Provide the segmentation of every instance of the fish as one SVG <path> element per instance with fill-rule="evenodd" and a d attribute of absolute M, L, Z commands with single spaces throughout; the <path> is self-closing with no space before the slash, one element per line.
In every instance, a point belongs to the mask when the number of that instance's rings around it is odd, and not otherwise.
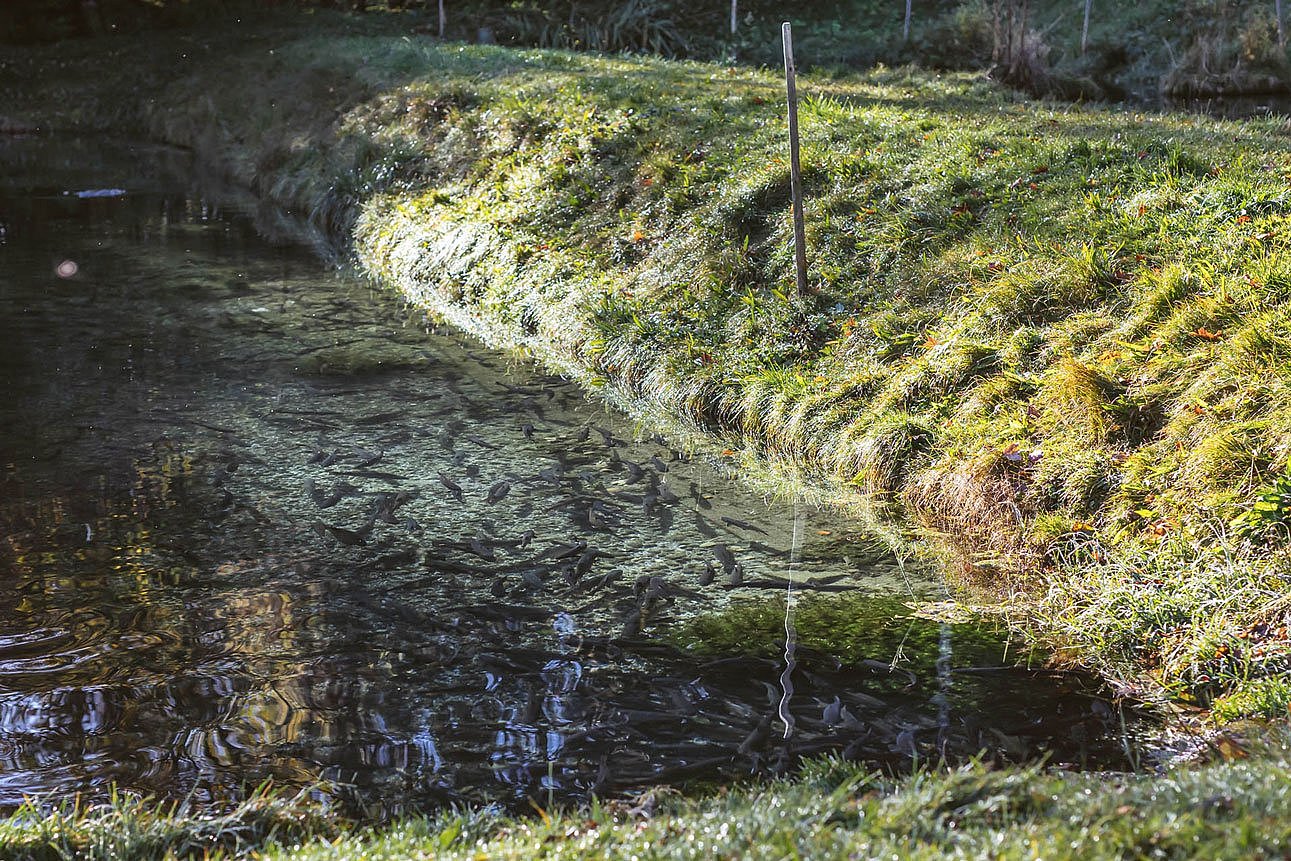
<path fill-rule="evenodd" d="M 362 526 L 355 530 L 324 523 L 320 521 L 316 523 L 315 528 L 321 534 L 329 534 L 339 543 L 346 546 L 358 546 L 365 543 L 368 536 L 372 531 L 376 522 L 374 518 L 369 520 Z"/>
<path fill-rule="evenodd" d="M 621 639 L 632 639 L 636 637 L 640 634 L 642 621 L 642 615 L 639 607 L 632 610 L 625 619 L 621 631 Z"/>
<path fill-rule="evenodd" d="M 487 450 L 498 450 L 499 447 L 487 441 L 476 435 L 468 434 L 463 437 L 469 441 Z"/>
<path fill-rule="evenodd" d="M 533 606 L 490 603 L 488 604 L 468 605 L 448 608 L 448 610 L 465 612 L 482 618 L 503 621 L 517 620 L 522 621 L 546 621 L 554 615 L 556 611 Z"/>
<path fill-rule="evenodd" d="M 387 523 L 397 523 L 394 513 L 398 508 L 414 498 L 414 493 L 401 491 L 396 493 L 382 492 L 375 494 L 371 511 L 371 516 Z"/>
<path fill-rule="evenodd" d="M 736 559 L 730 549 L 725 544 L 715 544 L 710 548 L 712 556 L 721 564 L 725 572 L 729 574 L 733 571 L 736 566 Z"/>
<path fill-rule="evenodd" d="M 332 465 L 340 459 L 341 452 L 338 448 L 330 453 L 320 449 L 315 449 L 312 455 L 306 463 L 313 465 L 319 465 L 324 467 Z"/>
<path fill-rule="evenodd" d="M 601 426 L 594 426 L 594 428 L 602 437 L 605 447 L 618 447 L 628 445 L 625 441 L 614 436 L 610 430 Z"/>
<path fill-rule="evenodd" d="M 699 582 L 701 586 L 709 586 L 713 581 L 716 574 L 716 570 L 711 559 L 706 560 L 704 570 L 700 576 Z"/>
<path fill-rule="evenodd" d="M 408 477 L 404 475 L 375 470 L 359 468 L 361 469 L 347 470 L 341 474 L 385 481 L 389 483 L 395 483 L 409 481 Z"/>
<path fill-rule="evenodd" d="M 522 433 L 526 439 L 532 439 L 535 429 L 533 423 L 526 422 L 521 425 Z"/>
<path fill-rule="evenodd" d="M 390 411 L 356 418 L 351 421 L 356 425 L 368 425 L 383 424 L 403 416 L 403 411 Z"/>
<path fill-rule="evenodd" d="M 381 461 L 384 457 L 384 451 L 374 452 L 361 448 L 356 447 L 352 450 L 358 458 L 357 468 L 361 469 L 365 469 L 372 466 Z"/>
<path fill-rule="evenodd" d="M 664 473 L 668 472 L 668 467 L 658 456 L 652 456 L 649 461 L 656 471 L 660 473 Z"/>
<path fill-rule="evenodd" d="M 573 567 L 577 577 L 581 577 L 589 572 L 598 558 L 609 557 L 613 555 L 594 548 L 585 551 L 579 558 Z"/>
<path fill-rule="evenodd" d="M 340 449 L 336 449 L 327 455 L 317 463 L 319 465 L 325 467 L 331 466 L 340 460 L 342 454 Z"/>
<path fill-rule="evenodd" d="M 305 481 L 305 487 L 316 506 L 321 509 L 325 509 L 335 505 L 339 502 L 343 495 L 339 490 L 335 490 L 332 494 L 326 494 L 317 487 L 314 479 L 310 478 Z"/>
<path fill-rule="evenodd" d="M 478 538 L 471 538 L 467 543 L 469 551 L 475 555 L 487 561 L 495 561 L 496 555 L 492 548 L 488 547 Z"/>
<path fill-rule="evenodd" d="M 487 498 L 489 503 L 493 504 L 498 502 L 507 496 L 511 490 L 512 486 L 511 482 L 506 480 L 501 480 L 492 486 L 489 491 Z"/>
<path fill-rule="evenodd" d="M 829 726 L 835 726 L 841 722 L 841 716 L 843 708 L 840 696 L 835 696 L 831 702 L 825 705 L 822 714 L 822 721 Z"/>
<path fill-rule="evenodd" d="M 440 482 L 450 493 L 459 502 L 464 500 L 464 493 L 461 486 L 442 472 L 437 473 Z"/>
<path fill-rule="evenodd" d="M 763 535 L 768 535 L 766 531 L 759 527 L 746 521 L 723 515 L 720 519 L 727 524 L 742 529 L 759 533 Z"/>
<path fill-rule="evenodd" d="M 736 750 L 742 756 L 749 756 L 754 750 L 765 742 L 769 734 L 770 724 L 771 719 L 769 715 L 764 715 L 753 729 L 746 735 Z"/>
<path fill-rule="evenodd" d="M 717 537 L 718 533 L 711 525 L 709 520 L 697 512 L 695 518 L 695 525 L 698 532 L 703 536 L 713 538 Z"/>
<path fill-rule="evenodd" d="M 586 541 L 580 541 L 572 544 L 558 544 L 535 557 L 535 561 L 540 561 L 548 559 L 555 560 L 570 558 L 581 555 L 588 546 Z"/>

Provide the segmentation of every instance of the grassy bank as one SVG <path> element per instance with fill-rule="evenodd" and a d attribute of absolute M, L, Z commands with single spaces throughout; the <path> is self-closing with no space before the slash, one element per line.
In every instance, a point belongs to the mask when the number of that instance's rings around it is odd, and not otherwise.
<path fill-rule="evenodd" d="M 1036 769 L 995 772 L 976 767 L 923 773 L 895 782 L 838 763 L 817 763 L 793 781 L 730 790 L 705 798 L 685 798 L 666 793 L 569 812 L 544 811 L 524 820 L 477 812 L 407 820 L 374 829 L 352 830 L 307 805 L 259 798 L 225 816 L 204 816 L 123 799 L 103 808 L 38 817 L 30 810 L 0 824 L 0 855 L 15 859 L 220 857 L 253 853 L 265 859 L 690 858 L 966 858 L 1031 859 L 1283 857 L 1291 832 L 1291 799 L 1284 758 L 1261 757 L 1258 761 L 1180 770 L 1158 779 L 1047 775 Z"/>
<path fill-rule="evenodd" d="M 269 26 L 153 41 L 120 39 L 14 54 L 0 79 L 18 98 L 8 122 L 141 129 L 186 147 L 355 248 L 361 264 L 412 299 L 493 344 L 523 351 L 625 402 L 690 422 L 737 452 L 896 507 L 955 546 L 968 575 L 1019 598 L 1016 616 L 1032 633 L 1103 671 L 1235 714 L 1285 715 L 1288 660 L 1285 533 L 1291 516 L 1291 343 L 1284 331 L 1291 312 L 1291 156 L 1280 120 L 1242 124 L 1029 103 L 973 77 L 884 70 L 850 80 L 806 80 L 803 122 L 813 292 L 793 296 L 780 87 L 774 74 L 711 65 L 440 44 L 401 34 L 388 23 L 319 17 L 310 37 Z"/>

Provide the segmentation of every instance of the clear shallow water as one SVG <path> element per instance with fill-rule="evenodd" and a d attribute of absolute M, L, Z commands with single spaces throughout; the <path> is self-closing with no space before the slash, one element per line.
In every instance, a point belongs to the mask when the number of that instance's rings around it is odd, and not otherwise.
<path fill-rule="evenodd" d="M 0 808 L 35 793 L 104 793 L 110 784 L 219 804 L 268 777 L 284 787 L 327 781 L 327 793 L 357 811 L 377 816 L 461 801 L 527 806 L 680 783 L 784 772 L 801 756 L 833 751 L 883 767 L 904 768 L 916 757 L 1040 758 L 1075 767 L 1125 767 L 1123 719 L 1085 679 L 1010 667 L 1006 644 L 989 630 L 909 619 L 902 602 L 938 589 L 912 577 L 855 525 L 828 512 L 766 502 L 701 455 L 685 455 L 585 399 L 576 388 L 441 333 L 362 281 L 327 269 L 301 247 L 271 246 L 254 233 L 255 213 L 213 203 L 175 153 L 88 140 L 0 140 L 0 552 Z M 690 618 L 781 594 L 789 577 L 799 593 L 847 601 L 852 646 L 846 661 L 800 649 L 787 705 L 795 733 L 783 738 L 784 663 L 770 655 L 696 654 L 669 646 L 666 636 Z"/>

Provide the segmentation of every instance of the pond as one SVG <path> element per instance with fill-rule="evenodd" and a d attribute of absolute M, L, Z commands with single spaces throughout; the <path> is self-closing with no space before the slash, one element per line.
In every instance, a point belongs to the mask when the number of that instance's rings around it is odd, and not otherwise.
<path fill-rule="evenodd" d="M 800 757 L 832 752 L 895 771 L 919 760 L 975 756 L 1109 770 L 1128 767 L 1137 723 L 1082 676 L 1031 669 L 1004 633 L 984 624 L 941 624 L 912 617 L 906 602 L 945 594 L 936 580 L 909 570 L 852 520 L 799 502 L 769 500 L 730 476 L 719 453 L 687 452 L 597 404 L 571 384 L 465 342 L 355 275 L 327 265 L 304 244 L 272 244 L 258 232 L 277 217 L 201 180 L 181 152 L 95 139 L 0 138 L 0 352 L 0 808 L 29 796 L 97 798 L 114 786 L 220 806 L 262 781 L 314 790 L 360 816 L 380 817 L 452 803 L 491 803 L 516 810 L 632 792 L 658 784 L 693 785 L 788 772 Z M 800 608 L 801 627 L 785 664 L 785 602 Z"/>

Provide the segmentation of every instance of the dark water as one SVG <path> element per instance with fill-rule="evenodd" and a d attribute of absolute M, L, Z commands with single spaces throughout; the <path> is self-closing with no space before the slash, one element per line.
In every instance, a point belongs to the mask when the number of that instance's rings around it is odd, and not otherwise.
<path fill-rule="evenodd" d="M 906 571 L 855 524 L 803 505 L 773 504 L 725 476 L 711 456 L 684 454 L 588 401 L 574 387 L 443 334 L 361 280 L 327 269 L 301 247 L 274 247 L 256 237 L 251 216 L 200 189 L 177 154 L 91 140 L 0 140 L 0 738 L 0 808 L 33 793 L 103 793 L 109 785 L 223 803 L 268 777 L 283 787 L 325 782 L 327 795 L 373 816 L 464 800 L 526 807 L 648 787 L 783 772 L 802 755 L 833 751 L 882 767 L 903 768 L 916 756 L 1037 758 L 1077 767 L 1124 768 L 1123 719 L 1085 679 L 1012 668 L 1001 636 L 976 627 L 912 620 L 902 602 L 939 591 Z M 840 601 L 851 650 L 843 661 L 803 648 L 788 679 L 792 738 L 783 739 L 784 665 L 774 652 L 699 654 L 669 645 L 669 637 L 695 618 L 781 595 L 789 578 L 818 601 Z"/>

